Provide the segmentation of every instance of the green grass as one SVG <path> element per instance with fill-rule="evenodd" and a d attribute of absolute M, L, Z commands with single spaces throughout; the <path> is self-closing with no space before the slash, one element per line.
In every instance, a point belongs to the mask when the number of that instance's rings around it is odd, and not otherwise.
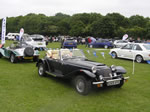
<path fill-rule="evenodd" d="M 109 54 L 109 50 L 97 51 L 98 56 L 97 58 L 92 55 L 93 54 L 89 55 L 86 51 L 88 49 L 92 52 L 94 48 L 87 48 L 83 45 L 81 45 L 77 48 L 83 49 L 84 53 L 89 59 L 110 65 L 115 64 L 113 65 L 118 65 L 122 66 L 127 70 L 127 74 L 124 76 L 131 76 L 128 82 L 124 84 L 124 86 L 120 89 L 115 88 L 101 89 L 97 89 L 92 91 L 89 95 L 85 96 L 79 95 L 73 88 L 69 82 L 63 81 L 59 79 L 56 79 L 52 77 L 38 77 L 37 69 L 34 62 L 20 62 L 16 64 L 10 63 L 8 59 L 2 58 L 0 60 L 0 112 L 149 112 L 150 110 L 150 69 L 150 65 L 144 63 L 140 64 L 135 62 L 135 73 L 136 74 L 132 75 L 132 61 L 128 60 L 118 59 L 112 59 Z M 60 44 L 58 43 L 49 43 L 48 48 L 59 48 Z M 41 58 L 46 54 L 43 50 L 39 53 Z M 100 52 L 105 52 L 106 60 L 101 56 Z M 4 46 L 9 45 L 13 41 L 7 41 L 7 45 Z"/>

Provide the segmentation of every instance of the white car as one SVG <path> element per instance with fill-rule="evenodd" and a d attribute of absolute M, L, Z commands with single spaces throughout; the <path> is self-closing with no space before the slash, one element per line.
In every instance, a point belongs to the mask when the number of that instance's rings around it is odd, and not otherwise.
<path fill-rule="evenodd" d="M 122 47 L 128 43 L 130 43 L 126 40 L 115 40 L 114 42 L 114 46 L 115 48 L 119 48 Z"/>
<path fill-rule="evenodd" d="M 20 33 L 8 33 L 5 38 L 7 39 L 5 40 L 15 40 L 15 37 L 20 35 L 18 34 Z"/>
<path fill-rule="evenodd" d="M 34 49 L 45 49 L 46 47 L 46 42 L 44 40 L 44 36 L 40 35 L 23 35 L 21 39 L 21 41 L 28 45 L 32 46 Z"/>
<path fill-rule="evenodd" d="M 133 61 L 133 58 L 136 62 L 141 63 L 141 62 L 150 60 L 150 44 L 138 43 L 131 43 L 127 44 L 124 46 L 120 48 L 115 48 L 110 50 L 110 51 L 112 58 L 115 58 L 120 57 L 118 58 L 132 59 Z"/>

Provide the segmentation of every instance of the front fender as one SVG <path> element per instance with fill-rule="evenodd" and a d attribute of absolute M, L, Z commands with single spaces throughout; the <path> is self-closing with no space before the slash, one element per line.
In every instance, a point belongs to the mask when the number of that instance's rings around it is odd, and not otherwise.
<path fill-rule="evenodd" d="M 81 70 L 79 71 L 83 72 L 88 76 L 92 78 L 95 78 L 97 76 L 91 72 L 87 70 Z"/>
<path fill-rule="evenodd" d="M 41 63 L 46 64 L 44 59 L 39 59 L 37 63 L 36 62 L 36 67 L 38 67 L 38 64 Z"/>
<path fill-rule="evenodd" d="M 116 66 L 116 73 L 121 74 L 126 74 L 126 70 L 121 66 Z"/>
<path fill-rule="evenodd" d="M 74 71 L 66 75 L 65 74 L 65 78 L 71 78 L 79 74 L 83 74 L 91 78 L 95 78 L 97 76 L 91 72 L 87 70 L 80 69 L 75 71 Z"/>

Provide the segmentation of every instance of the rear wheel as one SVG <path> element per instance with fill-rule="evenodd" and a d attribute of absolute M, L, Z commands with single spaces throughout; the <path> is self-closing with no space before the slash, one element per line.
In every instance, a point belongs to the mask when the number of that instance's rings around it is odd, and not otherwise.
<path fill-rule="evenodd" d="M 12 63 L 16 63 L 17 61 L 17 59 L 14 54 L 11 54 L 10 57 L 10 62 Z"/>
<path fill-rule="evenodd" d="M 74 81 L 75 88 L 78 93 L 82 95 L 87 95 L 90 91 L 92 86 L 91 81 L 91 80 L 86 77 L 82 75 L 80 75 L 76 77 Z"/>
<path fill-rule="evenodd" d="M 135 60 L 137 61 L 135 62 L 142 63 L 143 61 L 143 57 L 139 55 L 137 56 L 136 56 Z"/>
<path fill-rule="evenodd" d="M 39 63 L 38 66 L 38 72 L 39 76 L 46 76 L 45 69 L 45 65 L 43 63 Z"/>

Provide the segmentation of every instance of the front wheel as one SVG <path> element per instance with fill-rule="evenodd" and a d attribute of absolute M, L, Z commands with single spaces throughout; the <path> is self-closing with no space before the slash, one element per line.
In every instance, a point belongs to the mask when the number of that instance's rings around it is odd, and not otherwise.
<path fill-rule="evenodd" d="M 10 57 L 10 62 L 12 63 L 16 63 L 17 61 L 17 59 L 14 54 L 11 54 Z"/>
<path fill-rule="evenodd" d="M 45 65 L 43 63 L 39 63 L 38 66 L 38 72 L 39 76 L 46 76 L 45 69 Z"/>
<path fill-rule="evenodd" d="M 82 75 L 80 75 L 76 77 L 74 81 L 75 88 L 78 93 L 82 95 L 87 95 L 90 91 L 92 86 L 91 81 L 92 80 L 90 80 L 86 77 Z"/>
<path fill-rule="evenodd" d="M 112 52 L 111 55 L 113 59 L 117 58 L 117 53 L 116 52 Z"/>

